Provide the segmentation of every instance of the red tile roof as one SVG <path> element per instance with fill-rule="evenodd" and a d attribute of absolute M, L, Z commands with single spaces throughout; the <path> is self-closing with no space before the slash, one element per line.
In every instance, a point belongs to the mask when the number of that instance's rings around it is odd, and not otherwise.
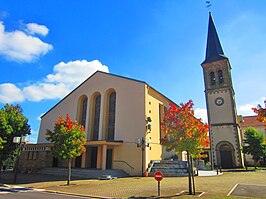
<path fill-rule="evenodd" d="M 243 116 L 243 119 L 240 123 L 240 127 L 242 128 L 250 126 L 256 127 L 260 127 L 261 125 L 261 127 L 265 125 L 265 123 L 260 122 L 257 120 L 257 116 Z"/>

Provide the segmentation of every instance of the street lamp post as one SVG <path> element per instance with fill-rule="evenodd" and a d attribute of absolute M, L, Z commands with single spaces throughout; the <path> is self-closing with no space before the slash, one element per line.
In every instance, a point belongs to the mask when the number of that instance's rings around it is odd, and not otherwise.
<path fill-rule="evenodd" d="M 142 151 L 141 154 L 142 170 L 142 176 L 144 176 L 144 158 L 145 148 L 148 147 L 149 147 L 150 141 L 151 140 L 147 140 L 147 142 L 143 136 L 142 138 L 138 138 L 136 141 L 137 146 L 139 149 L 140 147 Z"/>
<path fill-rule="evenodd" d="M 151 140 L 149 138 L 147 141 L 145 137 L 143 137 L 136 139 L 136 143 L 138 148 L 141 148 L 142 152 L 141 152 L 142 172 L 142 176 L 144 176 L 144 162 L 145 148 L 150 146 L 149 145 Z M 145 120 L 146 124 L 146 131 L 145 135 L 148 135 L 146 134 L 151 133 L 151 125 L 150 123 L 152 122 L 151 117 L 147 117 Z"/>
<path fill-rule="evenodd" d="M 14 170 L 14 176 L 13 183 L 15 184 L 17 180 L 18 170 L 19 161 L 21 153 L 21 152 L 23 149 L 25 145 L 28 141 L 28 137 L 26 136 L 21 135 L 21 137 L 14 137 L 13 139 L 13 143 L 17 144 L 19 145 L 19 149 L 16 160 Z"/>

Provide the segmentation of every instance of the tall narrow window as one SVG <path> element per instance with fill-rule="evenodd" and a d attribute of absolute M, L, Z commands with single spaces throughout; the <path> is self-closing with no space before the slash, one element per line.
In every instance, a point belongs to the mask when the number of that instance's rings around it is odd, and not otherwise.
<path fill-rule="evenodd" d="M 115 117 L 116 101 L 116 92 L 112 92 L 111 94 L 110 92 L 109 98 L 109 102 L 108 119 L 108 137 L 107 135 L 108 140 L 114 140 L 115 124 Z"/>
<path fill-rule="evenodd" d="M 93 140 L 98 140 L 99 134 L 99 130 L 100 114 L 101 99 L 101 95 L 99 95 L 95 97 L 94 108 L 94 114 L 93 129 Z"/>
<path fill-rule="evenodd" d="M 83 125 L 84 129 L 85 128 L 86 120 L 87 104 L 87 100 L 88 102 L 87 97 L 86 97 L 83 99 L 82 100 L 81 109 L 82 107 L 81 113 L 81 117 L 80 124 Z"/>
<path fill-rule="evenodd" d="M 215 74 L 216 73 L 212 72 L 211 71 L 210 76 L 211 85 L 215 85 Z"/>
<path fill-rule="evenodd" d="M 161 124 L 163 120 L 163 115 L 164 109 L 165 107 L 163 105 L 159 104 L 159 131 L 160 129 L 159 133 L 160 143 L 162 142 L 162 131 L 163 133 L 162 129 L 162 125 Z"/>
<path fill-rule="evenodd" d="M 219 84 L 223 84 L 224 82 L 223 74 L 222 70 L 219 70 L 218 72 Z"/>

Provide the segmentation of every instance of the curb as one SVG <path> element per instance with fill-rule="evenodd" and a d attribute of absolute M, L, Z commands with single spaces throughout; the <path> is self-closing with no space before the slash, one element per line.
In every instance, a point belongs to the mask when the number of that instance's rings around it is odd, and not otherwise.
<path fill-rule="evenodd" d="M 125 198 L 123 197 L 104 197 L 88 195 L 80 194 L 65 192 L 56 191 L 48 190 L 43 191 L 49 193 L 54 194 L 67 195 L 71 196 L 84 197 L 92 198 L 103 199 L 114 199 Z M 143 196 L 129 197 L 128 199 L 133 198 L 152 199 L 160 199 L 176 197 L 180 196 L 185 195 L 186 191 L 181 191 L 181 192 L 174 195 L 158 196 Z M 200 192 L 198 196 L 197 194 L 194 196 L 199 197 L 200 197 L 206 193 L 204 192 Z"/>
<path fill-rule="evenodd" d="M 106 197 L 94 196 L 81 194 L 73 193 L 65 192 L 55 191 L 49 190 L 45 190 L 43 191 L 48 193 L 55 194 L 68 195 L 72 196 L 85 197 L 93 198 L 104 199 L 112 199 L 112 197 Z"/>

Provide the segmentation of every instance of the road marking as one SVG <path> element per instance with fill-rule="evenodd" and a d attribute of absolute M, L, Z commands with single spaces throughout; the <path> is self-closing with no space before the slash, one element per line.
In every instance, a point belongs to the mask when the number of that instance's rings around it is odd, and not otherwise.
<path fill-rule="evenodd" d="M 3 194 L 7 194 L 11 192 L 0 191 L 0 195 Z"/>
<path fill-rule="evenodd" d="M 233 191 L 235 190 L 238 185 L 239 184 L 236 184 L 227 195 L 228 196 L 230 196 Z"/>
<path fill-rule="evenodd" d="M 28 188 L 17 186 L 6 186 L 1 188 L 0 186 L 0 194 L 18 193 L 23 192 L 36 192 L 34 191 L 38 192 L 45 191 L 45 189 L 40 189 Z"/>
<path fill-rule="evenodd" d="M 196 197 L 200 197 L 206 193 L 207 192 L 203 192 Z"/>

